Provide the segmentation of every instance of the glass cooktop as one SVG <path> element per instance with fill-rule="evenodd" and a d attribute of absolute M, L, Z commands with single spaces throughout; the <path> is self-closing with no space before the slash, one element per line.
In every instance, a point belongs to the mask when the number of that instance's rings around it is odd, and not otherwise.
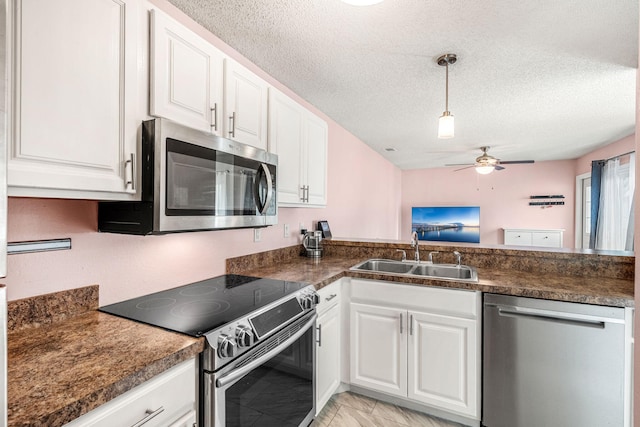
<path fill-rule="evenodd" d="M 306 287 L 309 284 L 237 275 L 224 275 L 209 279 L 101 307 L 100 311 L 197 337 L 246 315 L 268 304 Z"/>

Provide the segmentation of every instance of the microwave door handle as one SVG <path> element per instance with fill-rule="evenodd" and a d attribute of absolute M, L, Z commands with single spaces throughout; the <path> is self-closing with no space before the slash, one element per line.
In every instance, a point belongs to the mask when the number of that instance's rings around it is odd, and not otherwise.
<path fill-rule="evenodd" d="M 254 194 L 258 211 L 262 214 L 264 214 L 271 204 L 273 192 L 272 185 L 273 181 L 272 180 L 271 174 L 266 164 L 261 163 L 256 172 L 254 187 Z M 261 174 L 265 176 L 267 183 L 267 191 L 264 202 L 262 200 L 260 197 L 260 190 Z"/>

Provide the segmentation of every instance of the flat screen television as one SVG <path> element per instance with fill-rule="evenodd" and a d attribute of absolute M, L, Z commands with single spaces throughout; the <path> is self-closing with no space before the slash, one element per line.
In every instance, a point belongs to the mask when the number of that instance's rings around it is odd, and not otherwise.
<path fill-rule="evenodd" d="M 412 207 L 412 232 L 416 230 L 419 240 L 430 241 L 480 243 L 480 206 L 458 206 L 448 207 L 438 206 L 436 207 Z"/>

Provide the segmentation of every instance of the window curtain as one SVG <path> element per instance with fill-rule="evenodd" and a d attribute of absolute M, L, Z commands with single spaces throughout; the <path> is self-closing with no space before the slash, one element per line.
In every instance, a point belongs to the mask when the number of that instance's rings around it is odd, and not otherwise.
<path fill-rule="evenodd" d="M 592 240 L 595 235 L 595 249 L 612 250 L 627 250 L 632 245 L 634 225 L 633 220 L 633 197 L 635 185 L 635 154 L 631 154 L 629 164 L 621 165 L 619 158 L 607 161 L 602 170 L 600 182 L 600 192 L 598 204 L 592 198 L 592 206 L 598 205 L 595 234 L 592 229 Z"/>
<path fill-rule="evenodd" d="M 591 231 L 590 236 L 589 249 L 596 249 L 596 233 L 599 214 L 601 187 L 601 178 L 603 169 L 606 163 L 606 160 L 598 160 L 592 161 L 591 176 L 591 219 L 590 229 Z"/>

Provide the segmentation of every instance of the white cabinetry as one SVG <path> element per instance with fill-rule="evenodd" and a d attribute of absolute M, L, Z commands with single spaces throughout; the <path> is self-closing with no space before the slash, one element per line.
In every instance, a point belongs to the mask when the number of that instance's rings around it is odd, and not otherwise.
<path fill-rule="evenodd" d="M 266 150 L 267 146 L 267 119 L 268 97 L 268 84 L 246 68 L 231 59 L 226 58 L 224 62 L 224 116 L 223 121 L 224 136 L 228 138 Z"/>
<path fill-rule="evenodd" d="M 437 288 L 405 286 L 385 282 L 351 279 L 352 301 L 350 305 L 351 362 L 350 379 L 351 384 L 403 398 L 477 420 L 480 416 L 480 315 L 481 293 Z"/>
<path fill-rule="evenodd" d="M 336 390 L 340 384 L 340 360 L 341 318 L 340 314 L 341 290 L 341 280 L 319 290 L 320 302 L 317 307 L 318 317 L 317 324 L 316 357 L 316 415 L 320 412 Z"/>
<path fill-rule="evenodd" d="M 67 424 L 66 427 L 104 427 L 137 425 L 146 418 L 145 427 L 158 427 L 162 426 L 179 427 L 192 427 L 196 421 L 196 366 L 195 359 L 191 359 L 180 364 L 125 393 L 92 411 Z"/>
<path fill-rule="evenodd" d="M 278 90 L 270 88 L 269 97 L 269 150 L 278 155 L 279 161 L 278 198 L 279 206 L 291 206 L 295 207 L 306 206 L 326 206 L 328 129 L 327 123 Z"/>
<path fill-rule="evenodd" d="M 151 31 L 150 106 L 150 115 L 167 118 L 191 127 L 220 135 L 222 131 L 223 75 L 224 54 L 208 42 L 159 10 L 150 10 Z"/>
<path fill-rule="evenodd" d="M 563 246 L 563 233 L 564 229 L 510 229 L 504 228 L 504 245 L 529 246 L 560 248 Z"/>
<path fill-rule="evenodd" d="M 138 61 L 140 3 L 136 0 L 53 0 L 44 2 L 36 0 L 17 0 L 15 4 L 15 20 L 13 117 L 9 141 L 8 174 L 9 195 L 22 196 L 133 200 L 137 196 L 132 177 L 137 145 L 137 130 L 143 117 L 140 113 L 138 91 L 143 72 Z"/>

